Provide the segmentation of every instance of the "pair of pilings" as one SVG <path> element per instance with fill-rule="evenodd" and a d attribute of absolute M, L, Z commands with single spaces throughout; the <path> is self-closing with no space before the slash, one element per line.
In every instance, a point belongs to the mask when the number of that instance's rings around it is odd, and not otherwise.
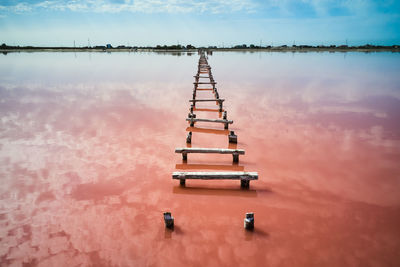
<path fill-rule="evenodd" d="M 250 212 L 245 214 L 244 223 L 244 228 L 247 230 L 253 230 L 254 228 L 254 213 L 252 212 Z M 165 226 L 165 227 L 169 229 L 173 229 L 174 227 L 174 218 L 171 213 L 172 212 L 164 212 L 163 215 Z"/>
<path fill-rule="evenodd" d="M 235 131 L 230 131 L 228 135 L 228 142 L 230 143 L 237 144 L 237 135 L 233 132 Z M 192 140 L 192 132 L 190 131 L 187 136 L 186 139 L 186 143 L 191 144 Z"/>

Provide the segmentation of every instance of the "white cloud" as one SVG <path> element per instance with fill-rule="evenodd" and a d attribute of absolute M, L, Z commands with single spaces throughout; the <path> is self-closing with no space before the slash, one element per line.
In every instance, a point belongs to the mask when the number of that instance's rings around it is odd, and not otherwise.
<path fill-rule="evenodd" d="M 216 14 L 217 13 L 223 13 L 238 12 L 242 11 L 247 12 L 253 12 L 256 6 L 253 0 L 202 0 L 198 1 L 194 0 L 138 0 L 112 1 L 102 0 L 96 1 L 92 0 L 80 1 L 65 1 L 61 0 L 51 1 L 46 0 L 35 4 L 22 3 L 12 6 L 0 6 L 0 10 L 8 12 L 21 13 L 39 9 L 63 11 L 69 10 L 76 12 L 118 13 L 124 11 L 129 12 L 152 13 L 203 13 L 208 12 Z"/>

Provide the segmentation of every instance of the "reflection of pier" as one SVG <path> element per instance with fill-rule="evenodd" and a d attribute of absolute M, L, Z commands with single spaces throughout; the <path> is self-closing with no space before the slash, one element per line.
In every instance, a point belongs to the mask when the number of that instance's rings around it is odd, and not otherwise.
<path fill-rule="evenodd" d="M 228 165 L 222 165 L 202 164 L 192 164 L 185 163 L 181 164 L 176 164 L 175 169 L 188 170 L 199 169 L 216 170 L 235 171 L 244 171 L 244 166 L 234 165 L 236 164 Z"/>
<path fill-rule="evenodd" d="M 187 148 L 176 148 L 174 152 L 182 154 L 183 164 L 177 164 L 175 168 L 186 170 L 196 169 L 219 170 L 219 172 L 206 172 L 202 171 L 190 172 L 173 172 L 173 179 L 179 179 L 181 187 L 186 185 L 186 179 L 217 180 L 234 179 L 240 180 L 242 188 L 249 189 L 250 180 L 258 180 L 258 173 L 254 172 L 245 172 L 243 166 L 238 166 L 239 159 L 239 155 L 245 155 L 244 149 L 237 149 L 237 135 L 232 131 L 228 131 L 229 124 L 233 124 L 233 120 L 228 120 L 227 113 L 223 108 L 223 103 L 226 99 L 221 99 L 213 76 L 211 70 L 204 52 L 201 52 L 198 67 L 198 72 L 194 77 L 195 79 L 192 99 L 188 101 L 191 102 L 190 111 L 186 120 L 191 124 L 186 130 L 189 132 L 186 138 Z M 200 153 L 205 154 L 209 153 L 224 154 L 232 154 L 233 158 L 233 165 L 221 165 L 187 164 L 187 153 Z M 193 133 L 205 133 L 212 134 L 227 135 L 228 139 L 228 148 L 204 148 L 191 146 Z M 195 127 L 198 122 L 219 123 L 224 124 L 224 130 L 221 130 Z M 218 119 L 198 118 L 194 111 L 203 112 L 212 112 L 218 114 Z M 218 109 L 204 108 L 195 107 L 198 102 L 213 102 L 218 105 Z M 197 91 L 212 91 L 214 98 L 197 98 Z M 199 87 L 206 85 L 207 88 Z"/>
<path fill-rule="evenodd" d="M 201 133 L 215 134 L 222 135 L 228 135 L 229 133 L 229 131 L 227 130 L 211 129 L 207 128 L 191 127 L 187 127 L 186 130 L 187 131 Z"/>
<path fill-rule="evenodd" d="M 194 107 L 193 110 L 194 111 L 198 111 L 203 112 L 201 111 L 208 112 L 217 112 L 219 113 L 219 117 L 223 116 L 222 115 L 222 112 L 219 111 L 219 109 L 203 108 L 198 108 Z"/>
<path fill-rule="evenodd" d="M 244 190 L 233 188 L 227 189 L 229 188 L 214 188 L 194 187 L 192 186 L 190 187 L 174 186 L 172 192 L 175 194 L 196 195 L 217 196 L 225 196 L 232 197 L 230 196 L 239 197 L 249 197 L 253 198 L 257 197 L 257 191 L 252 189 Z"/>

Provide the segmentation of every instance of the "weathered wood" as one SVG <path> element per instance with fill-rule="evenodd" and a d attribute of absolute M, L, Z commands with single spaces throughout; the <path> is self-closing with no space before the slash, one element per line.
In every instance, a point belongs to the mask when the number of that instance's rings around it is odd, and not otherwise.
<path fill-rule="evenodd" d="M 253 180 L 258 180 L 258 173 L 256 172 L 173 172 L 172 177 L 174 179 L 203 179 L 201 180 L 217 179 L 244 180 L 248 181 Z"/>
<path fill-rule="evenodd" d="M 246 213 L 244 221 L 244 228 L 248 230 L 250 230 L 254 229 L 254 213 L 250 212 L 251 213 Z"/>
<path fill-rule="evenodd" d="M 230 134 L 228 135 L 229 143 L 237 143 L 237 135 L 235 135 L 234 131 L 230 131 Z"/>
<path fill-rule="evenodd" d="M 243 188 L 248 189 L 249 187 L 250 182 L 247 180 L 241 180 L 241 188 Z"/>
<path fill-rule="evenodd" d="M 189 102 L 222 102 L 226 100 L 224 99 L 191 99 L 193 100 L 189 100 Z"/>
<path fill-rule="evenodd" d="M 245 151 L 242 149 L 231 149 L 211 148 L 176 148 L 174 153 L 181 153 L 182 155 L 182 160 L 186 161 L 188 153 L 203 153 L 208 154 L 206 153 L 223 154 L 232 154 L 233 158 L 233 162 L 239 162 L 239 155 L 244 155 Z"/>
<path fill-rule="evenodd" d="M 227 154 L 238 154 L 243 155 L 245 154 L 245 150 L 241 149 L 234 149 L 216 148 L 175 148 L 175 153 L 208 153 Z"/>
<path fill-rule="evenodd" d="M 210 122 L 217 123 L 232 124 L 233 122 L 233 120 L 227 120 L 221 119 L 223 120 L 217 119 L 203 119 L 190 117 L 186 119 L 186 121 L 201 122 Z"/>
<path fill-rule="evenodd" d="M 191 143 L 192 136 L 192 132 L 189 132 L 186 139 L 186 143 Z"/>
<path fill-rule="evenodd" d="M 218 84 L 215 82 L 195 82 L 192 84 Z"/>
<path fill-rule="evenodd" d="M 229 124 L 232 124 L 233 122 L 232 120 L 228 120 L 210 119 L 204 119 L 192 118 L 188 118 L 185 120 L 190 122 L 190 126 L 193 127 L 195 122 L 208 122 L 219 123 L 223 123 L 224 125 L 224 129 L 229 129 Z"/>
<path fill-rule="evenodd" d="M 232 180 L 241 180 L 241 187 L 247 189 L 249 188 L 250 180 L 258 180 L 258 172 L 173 172 L 172 177 L 174 179 L 180 179 L 180 186 L 185 186 L 186 179 L 190 179 L 213 180 L 223 180 L 227 179 Z"/>
<path fill-rule="evenodd" d="M 173 228 L 174 226 L 174 219 L 171 214 L 171 212 L 164 212 L 164 218 L 165 226 L 168 228 Z"/>

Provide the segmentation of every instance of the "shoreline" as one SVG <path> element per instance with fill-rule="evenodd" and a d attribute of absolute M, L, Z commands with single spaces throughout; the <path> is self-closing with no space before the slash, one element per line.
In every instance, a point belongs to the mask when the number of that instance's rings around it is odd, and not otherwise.
<path fill-rule="evenodd" d="M 0 53 L 38 52 L 87 52 L 106 53 L 117 52 L 145 52 L 168 53 L 196 53 L 200 50 L 205 50 L 208 52 L 248 52 L 252 53 L 259 52 L 300 52 L 298 53 L 307 52 L 342 52 L 340 53 L 353 52 L 367 53 L 378 52 L 391 52 L 396 53 L 400 52 L 400 47 L 373 47 L 369 48 L 365 47 L 311 47 L 304 48 L 298 47 L 281 47 L 259 48 L 210 48 L 188 49 L 167 49 L 145 48 L 110 48 L 106 49 L 86 48 L 3 48 L 5 49 L 0 48 Z"/>

